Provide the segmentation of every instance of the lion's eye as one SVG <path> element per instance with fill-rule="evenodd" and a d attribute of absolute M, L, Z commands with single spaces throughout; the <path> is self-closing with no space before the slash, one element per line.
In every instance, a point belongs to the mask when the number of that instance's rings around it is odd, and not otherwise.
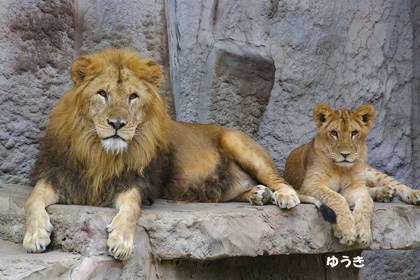
<path fill-rule="evenodd" d="M 353 130 L 355 131 L 352 131 L 352 136 L 356 136 L 359 132 L 357 130 Z"/>
<path fill-rule="evenodd" d="M 139 97 L 138 96 L 136 93 L 132 93 L 129 97 L 130 102 L 131 101 Z"/>
<path fill-rule="evenodd" d="M 339 136 L 338 135 L 337 131 L 333 130 L 329 132 L 331 133 L 331 135 L 335 137 Z"/>
<path fill-rule="evenodd" d="M 105 91 L 103 90 L 101 90 L 97 92 L 97 94 L 105 98 L 106 100 L 107 96 L 107 95 Z"/>

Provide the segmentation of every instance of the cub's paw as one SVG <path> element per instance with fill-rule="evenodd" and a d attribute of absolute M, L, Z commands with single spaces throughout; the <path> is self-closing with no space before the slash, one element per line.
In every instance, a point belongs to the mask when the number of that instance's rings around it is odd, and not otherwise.
<path fill-rule="evenodd" d="M 392 186 L 385 186 L 379 191 L 377 197 L 376 196 L 376 201 L 381 202 L 390 202 L 393 200 L 396 189 Z"/>
<path fill-rule="evenodd" d="M 126 222 L 120 215 L 116 215 L 110 225 L 107 226 L 107 230 L 109 234 L 108 236 L 107 245 L 108 246 L 110 255 L 119 260 L 124 260 L 128 258 L 131 253 L 133 248 L 135 231 L 136 226 Z"/>
<path fill-rule="evenodd" d="M 260 205 L 264 205 L 270 203 L 272 199 L 271 198 L 272 193 L 270 189 L 263 185 L 258 185 L 254 187 L 250 192 L 249 200 L 251 204 Z"/>
<path fill-rule="evenodd" d="M 332 225 L 334 233 L 335 236 L 340 239 L 340 244 L 344 245 L 349 246 L 353 245 L 356 241 L 357 240 L 357 236 L 356 227 L 353 220 L 353 222 L 343 223 L 338 224 L 340 223 L 334 224 Z"/>
<path fill-rule="evenodd" d="M 33 214 L 28 218 L 25 236 L 23 241 L 23 245 L 25 252 L 30 253 L 37 253 L 45 251 L 47 246 L 51 243 L 50 236 L 53 226 L 50 222 L 49 214 L 45 211 L 38 214 Z"/>
<path fill-rule="evenodd" d="M 409 189 L 402 191 L 402 194 L 397 193 L 398 198 L 402 201 L 409 204 L 413 204 L 415 205 L 420 204 L 420 190 Z"/>
<path fill-rule="evenodd" d="M 295 190 L 290 187 L 286 187 L 288 188 L 283 188 L 276 191 L 272 193 L 272 199 L 273 203 L 281 208 L 285 208 L 289 209 L 294 207 L 299 204 L 300 204 L 300 201 L 298 195 Z"/>
<path fill-rule="evenodd" d="M 370 243 L 371 235 L 371 231 L 370 226 L 369 228 L 359 229 L 357 231 L 357 239 L 358 243 L 363 244 L 361 245 L 366 245 Z"/>

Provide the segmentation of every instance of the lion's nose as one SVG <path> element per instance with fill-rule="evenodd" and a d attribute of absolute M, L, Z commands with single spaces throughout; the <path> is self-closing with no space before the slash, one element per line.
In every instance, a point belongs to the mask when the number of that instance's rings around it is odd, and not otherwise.
<path fill-rule="evenodd" d="M 121 119 L 118 117 L 115 121 L 107 119 L 107 123 L 111 126 L 116 130 L 118 130 L 127 124 L 126 122 L 121 122 Z"/>
<path fill-rule="evenodd" d="M 340 152 L 341 155 L 345 158 L 346 158 L 351 154 L 348 152 Z"/>

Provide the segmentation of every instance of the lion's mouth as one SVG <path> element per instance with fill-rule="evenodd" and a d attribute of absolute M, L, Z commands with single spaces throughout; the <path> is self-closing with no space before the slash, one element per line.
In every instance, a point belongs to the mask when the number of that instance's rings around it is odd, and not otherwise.
<path fill-rule="evenodd" d="M 122 154 L 123 152 L 127 150 L 128 145 L 124 139 L 120 136 L 116 134 L 113 135 L 105 138 L 104 137 L 101 141 L 102 146 L 106 153 L 116 155 Z"/>
<path fill-rule="evenodd" d="M 120 139 L 124 141 L 126 140 L 117 134 L 113 134 L 115 135 L 112 135 L 108 137 L 103 138 L 103 140 L 114 139 Z"/>

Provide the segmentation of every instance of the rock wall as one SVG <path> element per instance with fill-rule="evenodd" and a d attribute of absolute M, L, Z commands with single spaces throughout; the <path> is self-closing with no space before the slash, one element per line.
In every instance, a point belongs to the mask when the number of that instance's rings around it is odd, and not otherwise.
<path fill-rule="evenodd" d="M 418 106 L 418 67 L 414 61 L 418 56 L 417 20 L 418 1 L 367 0 L 351 1 L 299 1 L 211 0 L 125 1 L 123 5 L 114 1 L 62 1 L 58 3 L 47 1 L 8 1 L 1 6 L 0 50 L 0 124 L 3 128 L 0 132 L 0 181 L 25 183 L 51 108 L 70 86 L 69 67 L 77 55 L 111 46 L 132 48 L 157 61 L 164 71 L 161 91 L 167 100 L 169 115 L 182 121 L 215 123 L 241 129 L 255 138 L 268 149 L 281 170 L 290 151 L 308 141 L 316 133 L 311 114 L 315 103 L 329 103 L 333 108 L 347 107 L 354 108 L 365 103 L 371 103 L 378 111 L 368 141 L 370 151 L 369 162 L 379 169 L 389 173 L 407 184 L 418 186 L 419 168 L 414 168 L 414 162 L 418 157 L 418 114 L 413 106 Z"/>
<path fill-rule="evenodd" d="M 368 138 L 369 162 L 375 167 L 416 188 L 420 188 L 420 127 L 419 123 L 420 89 L 420 41 L 419 37 L 420 1 L 416 0 L 333 0 L 302 1 L 298 0 L 243 0 L 239 1 L 217 0 L 188 1 L 184 0 L 149 1 L 69 0 L 62 1 L 4 0 L 0 6 L 0 127 L 0 182 L 25 184 L 51 110 L 57 100 L 71 85 L 69 67 L 77 56 L 109 46 L 137 49 L 145 57 L 154 59 L 162 67 L 164 74 L 161 90 L 168 104 L 168 110 L 172 118 L 184 121 L 221 124 L 243 130 L 267 148 L 282 172 L 288 152 L 314 137 L 315 129 L 312 119 L 312 109 L 316 103 L 326 103 L 337 109 L 341 107 L 355 108 L 365 103 L 371 103 L 376 109 L 376 118 Z M 371 259 L 383 260 L 373 253 Z M 419 254 L 412 252 L 414 261 Z"/>
<path fill-rule="evenodd" d="M 312 109 L 316 103 L 327 103 L 337 109 L 343 107 L 355 108 L 365 103 L 370 103 L 376 108 L 377 114 L 369 139 L 370 156 L 369 160 L 374 166 L 395 176 L 411 185 L 412 140 L 410 136 L 411 131 L 413 71 L 413 34 L 411 1 L 335 1 L 334 5 L 321 1 L 211 1 L 180 1 L 172 1 L 168 15 L 169 29 L 169 42 L 173 42 L 170 51 L 178 118 L 185 121 L 214 122 L 243 130 L 252 135 L 270 151 L 280 169 L 283 169 L 286 157 L 291 150 L 303 144 L 313 137 L 316 130 L 312 120 Z"/>
<path fill-rule="evenodd" d="M 28 173 L 34 161 L 39 141 L 47 122 L 49 113 L 56 101 L 70 84 L 69 71 L 73 58 L 73 46 L 74 28 L 71 2 L 65 1 L 2 1 L 0 8 L 0 146 L 0 176 L 2 181 L 11 182 L 26 182 Z"/>

